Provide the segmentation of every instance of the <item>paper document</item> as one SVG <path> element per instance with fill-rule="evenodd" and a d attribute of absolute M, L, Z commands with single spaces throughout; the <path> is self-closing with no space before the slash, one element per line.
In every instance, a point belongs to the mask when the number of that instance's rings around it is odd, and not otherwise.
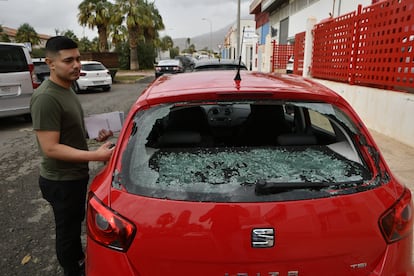
<path fill-rule="evenodd" d="M 113 132 L 118 132 L 121 130 L 124 119 L 124 112 L 116 111 L 115 112 L 96 114 L 85 117 L 85 125 L 90 139 L 94 139 L 98 137 L 100 130 L 105 129 L 110 130 Z"/>

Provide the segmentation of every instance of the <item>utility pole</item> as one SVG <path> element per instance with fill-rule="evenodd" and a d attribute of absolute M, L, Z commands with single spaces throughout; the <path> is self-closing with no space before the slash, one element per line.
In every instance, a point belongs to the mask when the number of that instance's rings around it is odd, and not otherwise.
<path fill-rule="evenodd" d="M 240 0 L 238 0 L 237 15 L 237 40 L 236 53 L 237 53 L 236 57 L 239 58 L 240 54 L 240 46 L 241 48 L 240 41 L 241 28 L 240 23 Z"/>
<path fill-rule="evenodd" d="M 209 55 L 209 57 L 210 59 L 210 56 L 214 56 L 214 54 L 212 42 L 212 21 L 210 19 L 206 18 L 202 18 L 202 20 L 208 21 L 210 25 L 210 47 L 211 55 Z"/>

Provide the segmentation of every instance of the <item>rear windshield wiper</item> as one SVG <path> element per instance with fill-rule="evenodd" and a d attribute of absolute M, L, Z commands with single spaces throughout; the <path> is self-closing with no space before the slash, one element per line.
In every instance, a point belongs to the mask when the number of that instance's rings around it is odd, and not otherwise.
<path fill-rule="evenodd" d="M 355 181 L 337 182 L 331 183 L 333 182 L 276 182 L 258 181 L 255 185 L 255 195 L 265 195 L 279 193 L 288 191 L 292 190 L 301 189 L 320 190 L 321 189 L 330 187 L 338 189 L 355 186 L 363 183 L 363 179 Z"/>

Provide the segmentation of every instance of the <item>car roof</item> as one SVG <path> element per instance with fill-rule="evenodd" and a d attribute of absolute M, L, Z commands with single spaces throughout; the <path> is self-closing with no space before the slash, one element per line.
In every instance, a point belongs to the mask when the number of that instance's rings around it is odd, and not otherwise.
<path fill-rule="evenodd" d="M 253 72 L 244 70 L 240 72 L 241 78 L 240 82 L 234 81 L 235 71 L 226 70 L 224 71 L 207 71 L 195 72 L 188 74 L 180 74 L 163 76 L 154 81 L 152 85 L 147 89 L 143 96 L 149 104 L 194 100 L 218 100 L 227 98 L 231 99 L 238 98 L 241 100 L 247 100 L 250 98 L 265 98 L 289 100 L 297 100 L 297 99 L 328 102 L 334 102 L 338 100 L 338 95 L 331 90 L 317 83 L 305 78 L 298 76 L 283 74 L 273 74 Z"/>
<path fill-rule="evenodd" d="M 6 45 L 15 46 L 26 47 L 26 45 L 22 43 L 18 43 L 6 42 L 0 42 L 0 45 Z"/>
<path fill-rule="evenodd" d="M 97 61 L 81 61 L 81 64 L 103 64 L 101 62 Z"/>

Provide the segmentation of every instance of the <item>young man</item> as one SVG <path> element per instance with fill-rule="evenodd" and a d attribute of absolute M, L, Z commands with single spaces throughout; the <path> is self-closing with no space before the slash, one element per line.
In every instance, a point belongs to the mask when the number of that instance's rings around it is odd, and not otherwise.
<path fill-rule="evenodd" d="M 56 250 L 57 258 L 64 271 L 65 276 L 84 275 L 84 255 L 81 242 L 81 225 L 85 215 L 85 203 L 87 187 L 89 178 L 88 161 L 108 161 L 112 153 L 111 143 L 107 142 L 94 151 L 89 151 L 87 146 L 83 112 L 81 105 L 76 95 L 71 89 L 71 85 L 79 76 L 81 67 L 80 60 L 80 54 L 76 43 L 67 37 L 57 36 L 49 39 L 46 44 L 46 62 L 50 68 L 50 78 L 42 83 L 32 96 L 31 103 L 31 112 L 33 124 L 42 157 L 40 168 L 39 184 L 43 197 L 51 204 L 54 213 L 56 228 Z M 105 130 L 100 131 L 98 141 L 104 141 L 113 133 Z"/>

